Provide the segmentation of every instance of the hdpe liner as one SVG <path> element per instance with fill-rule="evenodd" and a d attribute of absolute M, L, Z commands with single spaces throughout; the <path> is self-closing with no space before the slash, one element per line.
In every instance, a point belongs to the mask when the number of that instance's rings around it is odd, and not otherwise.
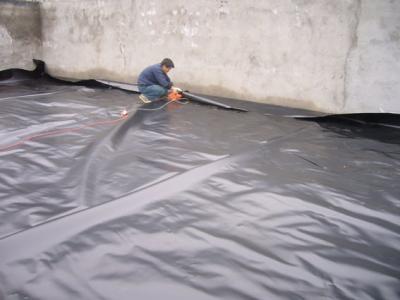
<path fill-rule="evenodd" d="M 222 110 L 209 105 L 172 103 L 160 109 L 162 102 L 141 107 L 136 94 L 89 82 L 72 84 L 53 79 L 44 74 L 11 70 L 0 73 L 0 147 L 17 143 L 27 136 L 107 120 L 116 122 L 36 138 L 0 152 L 0 299 L 341 299 L 398 299 L 400 294 L 400 133 L 397 116 L 390 116 L 391 124 L 386 124 L 387 116 L 382 115 L 372 123 L 352 117 L 319 117 L 309 112 L 310 121 L 284 117 L 298 114 L 294 110 L 263 105 L 240 103 L 249 113 Z M 117 121 L 123 108 L 129 111 L 128 118 Z"/>

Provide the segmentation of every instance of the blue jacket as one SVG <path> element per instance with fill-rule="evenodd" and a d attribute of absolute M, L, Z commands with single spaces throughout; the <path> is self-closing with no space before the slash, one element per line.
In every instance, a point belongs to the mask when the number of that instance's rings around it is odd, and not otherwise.
<path fill-rule="evenodd" d="M 161 68 L 161 64 L 154 64 L 144 69 L 140 74 L 138 80 L 138 85 L 140 86 L 159 85 L 163 87 L 168 89 L 172 87 L 173 84 L 168 76 L 163 72 Z"/>

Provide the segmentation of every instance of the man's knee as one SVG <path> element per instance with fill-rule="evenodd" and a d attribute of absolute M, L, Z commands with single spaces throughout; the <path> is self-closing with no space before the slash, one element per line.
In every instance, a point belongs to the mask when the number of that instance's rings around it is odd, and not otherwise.
<path fill-rule="evenodd" d="M 153 85 L 145 88 L 142 93 L 148 98 L 151 100 L 155 100 L 160 98 L 166 95 L 168 91 L 168 90 L 158 85 Z"/>
<path fill-rule="evenodd" d="M 165 88 L 161 86 L 157 85 L 155 85 L 154 88 L 160 96 L 165 96 L 167 94 L 168 90 Z"/>

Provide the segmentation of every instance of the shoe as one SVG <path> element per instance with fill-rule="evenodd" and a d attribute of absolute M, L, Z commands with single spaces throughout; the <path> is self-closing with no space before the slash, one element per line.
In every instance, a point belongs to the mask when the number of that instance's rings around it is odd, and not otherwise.
<path fill-rule="evenodd" d="M 151 102 L 145 95 L 141 94 L 139 96 L 140 100 L 144 103 L 150 103 Z"/>

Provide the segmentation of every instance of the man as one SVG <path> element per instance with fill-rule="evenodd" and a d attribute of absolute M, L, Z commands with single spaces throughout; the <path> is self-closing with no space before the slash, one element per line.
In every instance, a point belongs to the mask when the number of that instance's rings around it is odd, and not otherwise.
<path fill-rule="evenodd" d="M 149 103 L 153 101 L 158 100 L 168 95 L 168 90 L 173 89 L 178 89 L 173 87 L 173 84 L 167 74 L 173 67 L 174 69 L 174 64 L 172 60 L 168 58 L 164 58 L 162 62 L 158 64 L 152 65 L 144 69 L 140 74 L 138 80 L 139 92 L 142 94 L 138 97 L 145 103 Z"/>

